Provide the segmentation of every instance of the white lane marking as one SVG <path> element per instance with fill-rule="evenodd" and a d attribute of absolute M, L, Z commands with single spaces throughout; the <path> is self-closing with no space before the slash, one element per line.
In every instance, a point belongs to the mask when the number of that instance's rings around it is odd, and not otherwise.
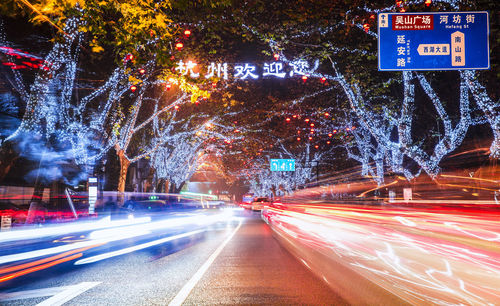
<path fill-rule="evenodd" d="M 0 293 L 0 302 L 4 302 L 8 301 L 24 299 L 43 297 L 56 295 L 57 294 L 72 287 L 73 286 L 65 286 L 61 287 L 56 287 L 37 289 L 30 290 L 20 291 L 5 293 Z"/>
<path fill-rule="evenodd" d="M 96 286 L 102 282 L 83 282 L 81 283 L 61 292 L 42 302 L 36 305 L 39 306 L 57 306 L 61 305 L 88 290 Z"/>
<path fill-rule="evenodd" d="M 237 227 L 233 231 L 226 239 L 214 252 L 207 260 L 183 287 L 169 304 L 169 306 L 177 306 L 182 304 L 199 281 L 221 252 L 223 249 L 232 238 L 241 226 L 243 221 L 240 221 Z"/>
<path fill-rule="evenodd" d="M 305 266 L 310 269 L 311 269 L 311 268 L 307 262 L 303 259 L 300 259 Z"/>
<path fill-rule="evenodd" d="M 75 262 L 74 265 L 78 265 L 92 263 L 102 260 L 121 255 L 129 253 L 146 248 L 164 243 L 170 241 L 190 236 L 200 233 L 204 232 L 206 230 L 197 230 L 186 233 L 168 237 L 156 240 L 131 247 L 129 247 L 119 250 L 98 255 L 82 259 Z"/>
<path fill-rule="evenodd" d="M 37 305 L 60 305 L 68 301 L 82 293 L 97 285 L 102 282 L 83 282 L 76 285 L 55 287 L 20 291 L 5 293 L 0 293 L 0 302 L 5 302 L 9 301 L 26 299 L 43 297 L 52 296 L 48 299 Z"/>

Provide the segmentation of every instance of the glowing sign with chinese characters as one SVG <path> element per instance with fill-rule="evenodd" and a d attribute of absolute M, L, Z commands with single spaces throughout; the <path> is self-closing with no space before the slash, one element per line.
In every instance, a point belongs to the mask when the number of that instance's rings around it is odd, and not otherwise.
<path fill-rule="evenodd" d="M 378 18 L 378 48 L 379 70 L 440 70 L 485 69 L 490 69 L 489 50 L 489 17 L 487 12 L 442 12 L 438 13 L 426 12 L 424 13 L 379 13 Z"/>
<path fill-rule="evenodd" d="M 231 76 L 233 79 L 240 80 L 248 80 L 257 79 L 261 76 L 265 78 L 285 78 L 287 74 L 291 77 L 296 76 L 309 76 L 315 72 L 319 66 L 319 60 L 315 60 L 313 66 L 310 66 L 308 62 L 300 59 L 301 60 L 294 60 L 287 64 L 277 61 L 268 63 L 264 63 L 261 70 L 257 65 L 249 63 L 238 64 L 231 67 L 226 63 L 216 63 L 212 62 L 206 67 L 200 67 L 197 63 L 190 61 L 185 62 L 181 60 L 176 65 L 175 70 L 181 75 L 196 78 L 200 77 L 200 71 L 204 70 L 206 73 L 201 74 L 207 79 L 216 77 L 226 80 Z"/>

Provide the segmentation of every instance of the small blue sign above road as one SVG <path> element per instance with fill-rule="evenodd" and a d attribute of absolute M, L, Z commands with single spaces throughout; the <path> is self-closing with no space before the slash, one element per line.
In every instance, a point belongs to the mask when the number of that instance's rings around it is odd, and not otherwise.
<path fill-rule="evenodd" d="M 270 161 L 270 165 L 271 171 L 295 171 L 295 160 L 293 159 L 271 159 Z"/>
<path fill-rule="evenodd" d="M 378 13 L 378 50 L 379 70 L 384 71 L 421 70 L 453 70 L 476 69 L 490 69 L 489 48 L 489 19 L 488 12 L 424 12 L 420 13 Z"/>

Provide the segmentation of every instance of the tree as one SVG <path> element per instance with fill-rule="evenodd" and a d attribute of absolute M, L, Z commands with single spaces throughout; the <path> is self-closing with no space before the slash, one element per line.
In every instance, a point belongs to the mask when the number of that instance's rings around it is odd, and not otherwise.
<path fill-rule="evenodd" d="M 493 132 L 493 141 L 490 149 L 492 159 L 498 156 L 498 136 L 496 119 L 498 111 L 498 103 L 488 96 L 487 90 L 477 79 L 473 81 L 474 72 L 459 72 L 459 86 L 453 85 L 452 78 L 446 78 L 451 88 L 457 88 L 457 92 L 444 102 L 435 88 L 429 81 L 430 74 L 403 72 L 400 79 L 395 73 L 380 74 L 375 67 L 375 54 L 372 50 L 375 46 L 376 33 L 369 29 L 373 26 L 374 12 L 390 11 L 392 7 L 385 8 L 374 3 L 371 7 L 360 7 L 350 12 L 350 22 L 340 20 L 334 25 L 320 25 L 315 18 L 323 15 L 312 7 L 307 6 L 306 11 L 315 13 L 303 18 L 296 16 L 287 20 L 287 26 L 271 31 L 264 25 L 242 21 L 242 27 L 268 45 L 271 52 L 279 54 L 282 62 L 293 64 L 287 57 L 323 58 L 330 68 L 311 69 L 307 72 L 311 78 L 321 78 L 330 83 L 335 94 L 342 92 L 347 102 L 343 106 L 346 116 L 344 120 L 360 126 L 353 139 L 346 142 L 350 156 L 362 162 L 368 172 L 367 164 L 371 159 L 376 161 L 378 175 L 374 176 L 379 178 L 383 168 L 383 160 L 387 161 L 388 169 L 411 178 L 420 173 L 419 169 L 423 169 L 430 177 L 435 177 L 439 171 L 439 163 L 448 154 L 458 148 L 466 136 L 469 126 L 486 122 L 483 118 L 474 116 L 470 103 L 470 92 L 483 113 Z M 437 127 L 440 132 L 440 137 L 437 141 L 424 131 L 429 128 L 435 131 L 436 126 L 417 126 L 418 130 L 412 128 L 417 117 L 417 104 L 430 103 L 434 108 L 433 112 L 429 107 L 424 111 L 436 114 L 438 120 Z M 359 149 L 357 155 L 352 152 L 351 140 L 357 142 Z M 449 4 L 437 4 L 440 6 L 457 5 L 453 2 Z M 420 88 L 418 92 L 424 94 L 417 96 L 416 85 Z M 333 40 L 344 34 L 344 39 Z M 293 16 L 286 13 L 282 13 L 287 18 Z M 368 63 L 361 66 L 361 61 Z M 413 9 L 419 9 L 416 4 Z M 403 85 L 401 90 L 399 84 Z"/>
<path fill-rule="evenodd" d="M 208 93 L 181 76 L 174 76 L 169 72 L 157 67 L 155 58 L 144 64 L 138 71 L 129 65 L 133 58 L 126 56 L 124 66 L 116 68 L 104 84 L 81 99 L 74 95 L 76 68 L 79 60 L 78 56 L 83 34 L 80 30 L 78 17 L 65 20 L 64 39 L 55 45 L 45 60 L 46 66 L 38 74 L 28 93 L 21 85 L 19 91 L 27 106 L 19 128 L 7 137 L 6 141 L 15 141 L 19 136 L 45 138 L 45 144 L 69 142 L 76 163 L 85 166 L 90 173 L 94 164 L 110 149 L 114 147 L 121 162 L 119 191 L 124 191 L 126 173 L 130 163 L 148 156 L 171 138 L 164 136 L 178 123 L 170 112 L 175 112 L 182 104 L 190 104 L 201 96 L 208 97 Z M 143 148 L 132 156 L 127 151 L 138 134 L 147 141 L 142 141 Z M 164 86 L 170 82 L 175 83 L 178 87 L 170 91 Z M 149 125 L 154 127 L 149 134 L 143 132 Z M 18 72 L 14 70 L 15 78 L 20 78 Z M 169 102 L 165 103 L 165 98 L 171 98 Z M 140 89 L 136 94 L 134 88 Z"/>

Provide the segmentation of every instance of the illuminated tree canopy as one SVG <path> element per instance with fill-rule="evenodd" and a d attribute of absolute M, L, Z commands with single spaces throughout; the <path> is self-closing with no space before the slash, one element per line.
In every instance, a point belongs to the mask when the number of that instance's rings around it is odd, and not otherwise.
<path fill-rule="evenodd" d="M 491 43 L 492 70 L 488 71 L 430 72 L 380 72 L 377 68 L 376 14 L 381 12 L 420 11 L 495 10 L 496 4 L 488 1 L 466 4 L 456 1 L 435 1 L 427 8 L 423 2 L 403 1 L 389 5 L 385 2 L 277 1 L 51 1 L 7 1 L 0 11 L 11 18 L 29 18 L 36 24 L 54 29 L 53 47 L 43 59 L 32 83 L 11 65 L 14 91 L 25 105 L 22 121 L 16 131 L 2 132 L 4 152 L 19 135 L 34 134 L 44 139 L 44 147 L 55 147 L 55 143 L 69 143 L 74 164 L 92 168 L 109 150 L 115 150 L 121 164 L 119 191 L 124 191 L 128 164 L 147 158 L 159 177 L 180 184 L 194 172 L 208 148 L 221 156 L 226 173 L 235 179 L 244 178 L 258 192 L 282 190 L 288 192 L 313 179 L 312 169 L 320 167 L 324 173 L 360 163 L 364 174 L 383 184 L 386 173 L 402 174 L 409 179 L 424 173 L 434 178 L 440 171 L 440 163 L 446 156 L 460 148 L 467 139 L 480 135 L 487 144 L 491 158 L 500 157 L 500 109 L 498 93 L 498 40 Z M 269 158 L 295 158 L 303 164 L 295 175 L 268 172 Z M 274 78 L 255 77 L 246 69 L 250 62 L 266 73 L 275 72 Z M 85 89 L 79 78 L 99 75 L 101 81 Z M 498 37 L 498 15 L 491 14 L 491 37 Z M 217 66 L 231 74 L 240 78 L 228 78 L 216 71 Z M 178 66 L 182 63 L 197 63 L 193 71 Z M 287 70 L 283 79 L 276 69 L 286 65 Z M 93 73 L 85 69 L 88 62 L 99 69 Z M 16 55 L 7 55 L 14 63 Z"/>

